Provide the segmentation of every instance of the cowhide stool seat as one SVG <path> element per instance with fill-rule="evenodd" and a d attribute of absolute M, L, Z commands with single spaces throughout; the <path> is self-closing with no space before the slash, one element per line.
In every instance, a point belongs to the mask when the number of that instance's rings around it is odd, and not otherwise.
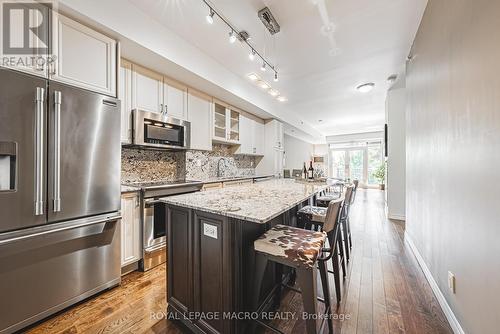
<path fill-rule="evenodd" d="M 309 316 L 305 319 L 306 323 L 307 333 L 317 333 L 321 324 L 319 320 L 324 317 L 328 324 L 329 332 L 333 334 L 333 324 L 330 316 L 331 312 L 330 294 L 326 263 L 336 252 L 336 247 L 330 248 L 325 247 L 325 242 L 328 237 L 330 244 L 336 245 L 331 241 L 336 240 L 339 228 L 338 222 L 343 198 L 336 202 L 332 202 L 326 210 L 323 231 L 314 231 L 282 225 L 276 225 L 254 241 L 255 259 L 254 294 L 253 306 L 255 310 L 260 310 L 259 301 L 262 283 L 268 262 L 274 262 L 278 267 L 283 265 L 293 268 L 296 272 L 298 284 L 302 295 L 304 310 Z M 317 268 L 319 269 L 324 299 L 317 298 Z M 325 303 L 325 317 L 318 316 L 317 307 L 317 299 Z M 281 276 L 278 281 L 281 283 Z"/>
<path fill-rule="evenodd" d="M 341 197 L 341 193 L 326 193 L 317 197 L 316 198 L 316 206 L 319 207 L 328 207 L 328 204 L 333 200 L 335 200 Z"/>

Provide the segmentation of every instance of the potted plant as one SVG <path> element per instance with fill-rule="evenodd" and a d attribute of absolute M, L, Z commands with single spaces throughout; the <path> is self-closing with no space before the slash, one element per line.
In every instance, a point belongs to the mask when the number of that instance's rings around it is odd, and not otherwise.
<path fill-rule="evenodd" d="M 385 190 L 385 163 L 383 163 L 372 173 L 373 177 L 379 181 L 380 188 L 381 190 Z"/>

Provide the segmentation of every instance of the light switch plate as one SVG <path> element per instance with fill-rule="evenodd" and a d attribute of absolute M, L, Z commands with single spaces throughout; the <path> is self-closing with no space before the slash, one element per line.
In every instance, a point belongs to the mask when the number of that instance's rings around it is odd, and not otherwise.
<path fill-rule="evenodd" d="M 448 285 L 451 292 L 454 293 L 456 292 L 456 283 L 455 276 L 452 272 L 448 271 Z"/>
<path fill-rule="evenodd" d="M 206 236 L 216 239 L 218 239 L 218 230 L 217 226 L 215 226 L 210 224 L 204 223 L 203 226 L 203 234 Z"/>

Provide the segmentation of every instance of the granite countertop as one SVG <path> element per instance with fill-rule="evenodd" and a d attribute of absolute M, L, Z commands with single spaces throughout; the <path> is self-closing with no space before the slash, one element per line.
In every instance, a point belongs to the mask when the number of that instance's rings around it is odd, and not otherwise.
<path fill-rule="evenodd" d="M 128 185 L 123 185 L 122 183 L 121 187 L 121 191 L 122 195 L 124 193 L 137 192 L 141 190 L 139 187 L 132 186 Z"/>
<path fill-rule="evenodd" d="M 309 184 L 299 183 L 292 179 L 273 179 L 262 182 L 218 189 L 173 196 L 160 199 L 165 203 L 212 213 L 258 223 L 265 223 L 309 198 L 318 192 L 326 188 L 327 184 Z"/>
<path fill-rule="evenodd" d="M 250 175 L 246 176 L 218 177 L 212 178 L 202 181 L 205 184 L 217 183 L 222 182 L 227 182 L 243 180 L 258 179 L 262 178 L 273 177 L 273 175 Z"/>

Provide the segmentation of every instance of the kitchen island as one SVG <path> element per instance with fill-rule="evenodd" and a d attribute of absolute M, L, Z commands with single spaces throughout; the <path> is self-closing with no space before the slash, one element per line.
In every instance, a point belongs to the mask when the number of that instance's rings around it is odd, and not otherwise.
<path fill-rule="evenodd" d="M 251 322 L 244 318 L 252 317 L 252 288 L 254 265 L 254 257 L 253 242 L 262 234 L 276 224 L 296 225 L 296 211 L 327 185 L 298 183 L 290 179 L 274 179 L 267 181 L 239 186 L 180 195 L 160 199 L 167 204 L 167 238 L 168 242 L 167 289 L 168 315 L 170 319 L 178 319 L 195 333 L 241 333 L 248 332 Z M 261 301 L 270 300 L 277 277 L 281 277 L 271 263 L 267 269 L 265 283 L 260 297 Z"/>

